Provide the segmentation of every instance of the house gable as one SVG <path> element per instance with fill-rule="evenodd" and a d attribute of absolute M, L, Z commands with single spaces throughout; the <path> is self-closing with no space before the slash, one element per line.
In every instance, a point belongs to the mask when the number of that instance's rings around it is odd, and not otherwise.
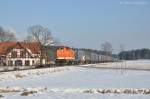
<path fill-rule="evenodd" d="M 13 46 L 11 47 L 7 50 L 7 55 L 6 53 L 7 57 L 12 58 L 31 58 L 32 57 L 31 53 L 18 42 Z"/>

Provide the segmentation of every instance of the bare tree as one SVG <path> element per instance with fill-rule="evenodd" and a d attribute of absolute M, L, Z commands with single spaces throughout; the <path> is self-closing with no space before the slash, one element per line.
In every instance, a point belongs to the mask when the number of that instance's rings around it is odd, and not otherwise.
<path fill-rule="evenodd" d="M 104 43 L 102 43 L 101 46 L 102 51 L 104 51 L 107 55 L 111 55 L 112 53 L 112 49 L 113 51 L 111 43 L 107 42 Z"/>
<path fill-rule="evenodd" d="M 42 62 L 45 54 L 44 53 L 44 46 L 47 46 L 53 43 L 53 39 L 51 33 L 49 29 L 44 27 L 40 25 L 36 25 L 29 27 L 28 32 L 27 41 L 33 42 L 37 42 L 39 44 L 40 50 L 40 55 L 41 53 L 40 58 L 40 65 L 42 65 Z"/>
<path fill-rule="evenodd" d="M 16 41 L 16 38 L 13 32 L 9 30 L 7 30 L 0 26 L 0 42 L 12 41 Z"/>
<path fill-rule="evenodd" d="M 109 60 L 107 59 L 109 55 L 110 57 L 112 53 L 113 48 L 112 50 L 112 46 L 111 43 L 107 42 L 101 44 L 101 48 L 104 53 L 106 57 L 105 61 Z"/>

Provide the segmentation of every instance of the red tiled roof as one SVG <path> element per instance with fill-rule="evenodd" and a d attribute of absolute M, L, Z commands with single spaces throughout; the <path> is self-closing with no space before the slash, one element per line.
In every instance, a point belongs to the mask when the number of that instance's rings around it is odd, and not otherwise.
<path fill-rule="evenodd" d="M 10 48 L 16 45 L 16 42 L 0 42 L 0 55 L 2 55 L 6 54 L 9 49 Z"/>
<path fill-rule="evenodd" d="M 32 53 L 33 54 L 39 54 L 40 52 L 40 48 L 39 43 L 35 42 L 30 42 L 28 43 L 24 42 L 19 43 L 25 48 L 30 50 Z"/>
<path fill-rule="evenodd" d="M 4 55 L 8 53 L 8 49 L 9 50 L 14 47 L 18 44 L 20 44 L 23 48 L 28 49 L 30 50 L 32 54 L 39 54 L 40 50 L 40 47 L 38 43 L 36 42 L 27 42 L 29 43 L 23 42 L 0 42 L 0 55 Z"/>

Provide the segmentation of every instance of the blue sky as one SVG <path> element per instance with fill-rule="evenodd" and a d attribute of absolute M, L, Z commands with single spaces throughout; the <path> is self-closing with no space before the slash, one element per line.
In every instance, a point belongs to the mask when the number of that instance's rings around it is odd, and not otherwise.
<path fill-rule="evenodd" d="M 112 43 L 114 49 L 118 49 L 120 44 L 125 46 L 126 49 L 141 48 L 145 47 L 150 49 L 150 4 L 149 0 L 0 0 L 0 25 L 4 27 L 15 29 L 18 38 L 24 38 L 26 35 L 27 28 L 33 25 L 39 24 L 49 28 L 51 31 L 53 36 L 58 39 L 71 46 L 76 47 L 85 48 L 100 49 L 102 42 L 108 41 Z"/>

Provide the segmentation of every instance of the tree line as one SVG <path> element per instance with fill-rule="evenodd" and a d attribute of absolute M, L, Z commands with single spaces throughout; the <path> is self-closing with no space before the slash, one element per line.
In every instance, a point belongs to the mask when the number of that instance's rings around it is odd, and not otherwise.
<path fill-rule="evenodd" d="M 121 59 L 126 60 L 130 60 L 143 59 L 150 59 L 150 49 L 146 48 L 142 48 L 142 49 L 131 50 L 127 51 L 123 51 L 118 54 L 120 60 Z"/>

